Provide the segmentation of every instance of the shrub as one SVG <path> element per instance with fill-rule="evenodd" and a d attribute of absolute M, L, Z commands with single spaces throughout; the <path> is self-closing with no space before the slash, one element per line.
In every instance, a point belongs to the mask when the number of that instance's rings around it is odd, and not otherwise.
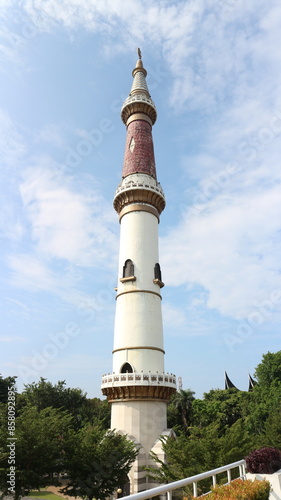
<path fill-rule="evenodd" d="M 264 481 L 254 480 L 256 481 L 238 479 L 226 485 L 217 486 L 212 489 L 212 492 L 205 497 L 208 500 L 268 500 L 270 491 L 270 482 L 263 480 Z"/>
<path fill-rule="evenodd" d="M 281 468 L 281 452 L 279 449 L 271 447 L 262 447 L 250 453 L 245 459 L 246 461 L 247 471 L 251 473 L 256 473 L 271 474 L 277 471 Z"/>

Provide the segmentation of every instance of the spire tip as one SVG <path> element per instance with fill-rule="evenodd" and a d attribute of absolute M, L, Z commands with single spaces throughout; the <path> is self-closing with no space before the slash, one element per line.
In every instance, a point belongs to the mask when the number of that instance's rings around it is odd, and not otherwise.
<path fill-rule="evenodd" d="M 139 59 L 142 59 L 142 56 L 140 48 L 138 48 L 137 51 Z"/>

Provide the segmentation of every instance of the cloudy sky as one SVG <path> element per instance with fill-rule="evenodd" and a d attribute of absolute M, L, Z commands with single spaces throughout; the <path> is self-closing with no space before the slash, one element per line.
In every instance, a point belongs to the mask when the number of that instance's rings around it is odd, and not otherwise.
<path fill-rule="evenodd" d="M 192 388 L 198 397 L 212 388 L 224 388 L 224 369 L 238 388 L 248 390 L 248 373 L 253 373 L 263 353 L 280 351 L 281 288 L 281 91 L 281 8 L 279 0 L 185 0 L 13 0 L 0 1 L 0 84 L 1 274 L 0 372 L 3 376 L 18 375 L 18 390 L 42 376 L 53 382 L 64 379 L 70 387 L 81 387 L 91 397 L 100 397 L 101 375 L 111 371 L 119 236 L 118 218 L 112 206 L 113 195 L 121 176 L 126 131 L 120 117 L 120 109 L 131 88 L 131 72 L 137 59 L 136 47 L 141 47 L 149 89 L 157 107 L 158 119 L 153 130 L 158 177 L 166 195 L 167 206 L 160 219 L 160 260 L 165 287 L 162 291 L 166 358 L 166 370 L 182 378 L 183 388 Z"/>

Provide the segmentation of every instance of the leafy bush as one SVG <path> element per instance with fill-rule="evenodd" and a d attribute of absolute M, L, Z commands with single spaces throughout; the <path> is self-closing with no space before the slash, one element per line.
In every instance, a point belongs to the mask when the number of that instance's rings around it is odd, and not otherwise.
<path fill-rule="evenodd" d="M 268 500 L 270 491 L 270 483 L 264 480 L 262 481 L 256 480 L 254 481 L 237 479 L 229 484 L 220 486 L 217 486 L 213 488 L 211 493 L 205 497 L 209 500 L 251 500 Z"/>
<path fill-rule="evenodd" d="M 245 458 L 248 472 L 252 473 L 256 473 L 271 474 L 277 471 L 281 468 L 281 452 L 279 449 L 271 447 L 262 447 L 252 452 Z"/>

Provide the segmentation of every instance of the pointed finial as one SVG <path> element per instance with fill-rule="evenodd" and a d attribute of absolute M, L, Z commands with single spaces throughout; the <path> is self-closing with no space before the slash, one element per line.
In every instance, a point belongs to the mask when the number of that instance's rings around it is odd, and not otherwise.
<path fill-rule="evenodd" d="M 157 115 L 155 105 L 152 100 L 147 86 L 146 80 L 147 72 L 145 68 L 143 67 L 142 56 L 140 48 L 137 48 L 137 51 L 139 59 L 137 61 L 135 67 L 132 72 L 133 79 L 134 78 L 129 96 L 125 101 L 122 107 L 121 114 L 122 121 L 126 124 L 129 117 L 134 114 L 143 112 L 145 114 L 151 119 L 152 125 L 155 123 Z"/>

